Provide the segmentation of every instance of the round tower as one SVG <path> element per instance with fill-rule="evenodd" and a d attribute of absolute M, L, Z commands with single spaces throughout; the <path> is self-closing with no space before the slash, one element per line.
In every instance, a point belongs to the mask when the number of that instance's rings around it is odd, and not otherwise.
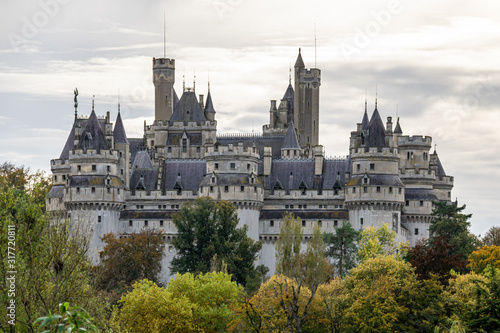
<path fill-rule="evenodd" d="M 398 240 L 404 240 L 406 236 L 405 230 L 401 230 L 401 212 L 404 201 L 404 185 L 399 177 L 398 172 L 399 157 L 397 148 L 393 147 L 392 121 L 389 116 L 387 123 L 387 131 L 384 126 L 376 107 L 369 122 L 366 113 L 362 123 L 357 124 L 357 130 L 351 133 L 350 144 L 350 158 L 352 162 L 351 179 L 346 183 L 345 206 L 349 211 L 350 224 L 357 229 L 361 229 L 372 226 L 379 227 L 387 223 L 390 230 L 396 231 Z"/>
<path fill-rule="evenodd" d="M 226 200 L 231 202 L 236 207 L 239 219 L 239 226 L 248 225 L 248 236 L 257 241 L 259 240 L 259 218 L 264 199 L 264 187 L 257 175 L 258 170 L 259 152 L 257 148 L 253 147 L 244 147 L 241 142 L 236 146 L 234 145 L 210 147 L 209 151 L 204 155 L 207 162 L 207 173 L 200 186 L 200 195 L 208 196 L 216 200 Z"/>

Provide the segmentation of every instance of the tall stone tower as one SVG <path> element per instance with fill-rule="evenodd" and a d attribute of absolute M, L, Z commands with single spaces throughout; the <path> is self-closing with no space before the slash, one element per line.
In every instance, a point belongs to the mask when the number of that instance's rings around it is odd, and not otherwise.
<path fill-rule="evenodd" d="M 294 68 L 295 72 L 294 83 L 294 122 L 299 143 L 302 149 L 308 146 L 316 146 L 319 142 L 319 90 L 321 83 L 321 72 L 318 68 L 306 69 L 299 48 L 299 53 Z"/>
<path fill-rule="evenodd" d="M 153 58 L 153 81 L 155 88 L 155 121 L 168 121 L 173 113 L 174 101 L 174 91 L 173 87 L 175 82 L 175 60 L 166 58 Z"/>
<path fill-rule="evenodd" d="M 380 227 L 384 223 L 388 223 L 389 230 L 393 230 L 398 234 L 397 241 L 404 241 L 404 234 L 401 228 L 401 213 L 404 203 L 404 185 L 399 176 L 398 168 L 399 162 L 398 148 L 394 146 L 391 116 L 387 120 L 387 129 L 385 129 L 376 105 L 372 117 L 368 122 L 366 108 L 362 123 L 357 123 L 357 130 L 351 132 L 350 145 L 350 156 L 352 163 L 352 178 L 346 183 L 345 206 L 349 211 L 350 224 L 357 229 L 362 229 L 368 226 Z"/>

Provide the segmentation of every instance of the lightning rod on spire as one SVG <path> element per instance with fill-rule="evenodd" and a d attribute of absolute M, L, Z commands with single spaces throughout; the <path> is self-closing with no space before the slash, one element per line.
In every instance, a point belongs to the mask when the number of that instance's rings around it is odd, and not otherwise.
<path fill-rule="evenodd" d="M 166 27 L 165 10 L 164 12 L 164 27 L 163 36 L 164 34 L 163 39 L 164 39 L 163 44 L 163 58 L 167 57 L 166 56 Z"/>
<path fill-rule="evenodd" d="M 315 68 L 317 68 L 317 54 L 316 50 L 317 52 L 316 43 L 316 23 L 314 23 L 314 44 L 315 60 Z"/>

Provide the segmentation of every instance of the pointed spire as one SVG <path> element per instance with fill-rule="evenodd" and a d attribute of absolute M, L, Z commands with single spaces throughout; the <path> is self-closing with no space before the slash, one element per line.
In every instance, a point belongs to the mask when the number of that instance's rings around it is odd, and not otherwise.
<path fill-rule="evenodd" d="M 92 112 L 94 112 L 94 103 L 95 95 L 93 95 L 92 102 Z"/>
<path fill-rule="evenodd" d="M 282 149 L 300 149 L 300 145 L 299 145 L 297 137 L 293 123 L 293 121 L 291 121 L 288 127 L 285 137 L 284 143 L 282 147 Z"/>
<path fill-rule="evenodd" d="M 303 68 L 305 67 L 304 63 L 302 59 L 301 52 L 301 48 L 299 48 L 299 53 L 294 67 L 297 68 L 297 67 L 299 68 Z"/>
<path fill-rule="evenodd" d="M 363 116 L 361 129 L 364 131 L 368 129 L 369 121 L 369 120 L 366 108 L 366 101 L 365 103 L 365 111 Z"/>
<path fill-rule="evenodd" d="M 289 69 L 289 85 L 291 85 L 292 70 L 290 66 Z"/>
<path fill-rule="evenodd" d="M 205 114 L 210 113 L 216 113 L 214 108 L 211 96 L 211 93 L 209 89 L 207 96 L 206 102 L 204 110 Z"/>
<path fill-rule="evenodd" d="M 378 100 L 378 89 L 376 85 L 376 91 L 375 106 L 375 110 L 377 110 Z"/>
<path fill-rule="evenodd" d="M 116 119 L 115 126 L 113 131 L 114 141 L 116 143 L 121 143 L 130 144 L 125 131 L 120 112 L 118 109 L 118 114 Z"/>
<path fill-rule="evenodd" d="M 399 117 L 397 117 L 397 123 L 395 127 L 394 132 L 396 134 L 401 134 L 403 133 L 399 122 Z"/>
<path fill-rule="evenodd" d="M 185 75 L 183 75 L 183 92 L 185 92 Z"/>

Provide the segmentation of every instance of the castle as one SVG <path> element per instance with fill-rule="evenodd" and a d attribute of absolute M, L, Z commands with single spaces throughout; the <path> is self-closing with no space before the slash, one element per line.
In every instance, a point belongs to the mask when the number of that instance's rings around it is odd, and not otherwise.
<path fill-rule="evenodd" d="M 236 208 L 241 225 L 247 224 L 250 238 L 263 242 L 256 264 L 265 264 L 273 274 L 275 266 L 275 246 L 284 212 L 292 212 L 302 220 L 305 244 L 315 225 L 320 225 L 322 232 L 334 232 L 334 228 L 348 222 L 356 229 L 387 223 L 397 234 L 398 241 L 408 241 L 412 246 L 420 238 L 428 237 L 433 200 L 450 201 L 454 178 L 446 174 L 435 150 L 430 154 L 432 137 L 404 135 L 398 118 L 395 125 L 389 116 L 384 126 L 377 104 L 369 117 L 365 100 L 365 109 L 350 136 L 349 155 L 344 159 L 327 159 L 319 142 L 319 92 L 321 84 L 321 71 L 316 68 L 306 69 L 300 51 L 294 66 L 294 82 L 290 81 L 281 101 L 271 100 L 269 124 L 264 125 L 262 134 L 221 135 L 217 133 L 216 111 L 209 88 L 207 96 L 196 95 L 194 87 L 184 88 L 179 100 L 175 90 L 175 59 L 153 58 L 153 80 L 155 92 L 155 121 L 149 125 L 144 124 L 143 138 L 128 138 L 119 111 L 113 127 L 109 111 L 104 118 L 96 116 L 93 103 L 90 117 L 78 117 L 75 102 L 75 119 L 70 133 L 59 158 L 51 161 L 53 185 L 47 200 L 48 211 L 63 213 L 73 224 L 85 227 L 89 232 L 93 259 L 97 262 L 103 246 L 100 237 L 109 232 L 124 236 L 148 227 L 164 231 L 165 249 L 162 277 L 166 282 L 171 275 L 168 268 L 175 251 L 170 241 L 177 235 L 171 218 L 184 202 L 203 196 L 232 202 Z"/>

